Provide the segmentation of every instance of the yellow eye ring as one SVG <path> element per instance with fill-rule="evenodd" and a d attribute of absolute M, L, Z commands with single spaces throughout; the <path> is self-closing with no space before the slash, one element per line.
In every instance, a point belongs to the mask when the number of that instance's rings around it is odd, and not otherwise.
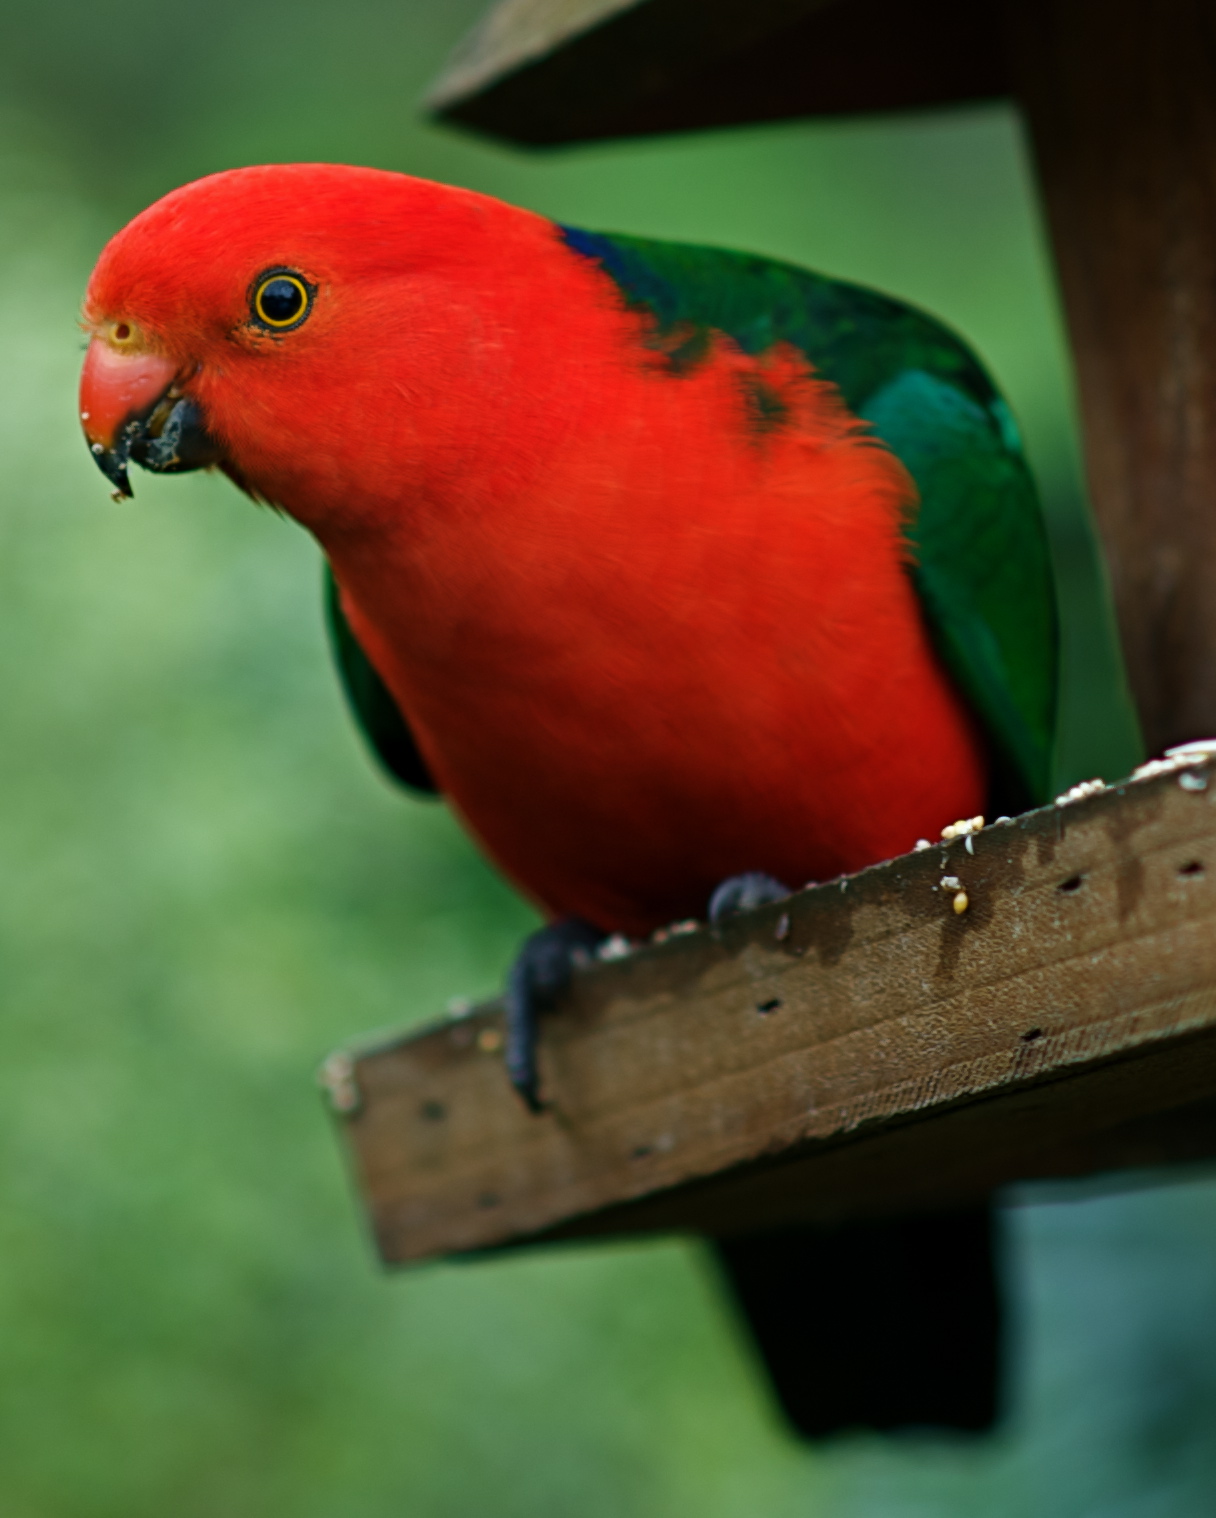
<path fill-rule="evenodd" d="M 303 277 L 290 270 L 278 269 L 266 272 L 256 281 L 251 300 L 251 310 L 255 321 L 265 329 L 276 332 L 283 332 L 299 326 L 308 316 L 315 290 Z"/>

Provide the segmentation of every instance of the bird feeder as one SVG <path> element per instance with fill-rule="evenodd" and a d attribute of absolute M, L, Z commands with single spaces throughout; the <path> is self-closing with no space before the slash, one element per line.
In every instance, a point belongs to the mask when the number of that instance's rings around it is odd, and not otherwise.
<path fill-rule="evenodd" d="M 961 835 L 729 921 L 610 950 L 606 960 L 578 974 L 561 1011 L 546 1022 L 540 1055 L 549 1111 L 528 1115 L 503 1077 L 501 1008 L 492 1003 L 411 1034 L 340 1052 L 323 1069 L 382 1257 L 393 1263 L 589 1236 L 691 1231 L 723 1239 L 728 1270 L 747 1271 L 746 1240 L 759 1230 L 817 1226 L 828 1235 L 902 1217 L 978 1217 L 996 1187 L 1031 1178 L 1083 1175 L 1216 1156 L 1216 765 L 1192 751 L 1107 789 L 1085 788 L 1036 813 Z M 717 0 L 503 0 L 461 49 L 429 100 L 438 119 L 534 147 L 797 117 L 897 111 L 1013 97 L 1030 130 L 1069 326 L 1081 399 L 1090 487 L 1109 566 L 1125 658 L 1150 752 L 1216 733 L 1216 9 L 1199 0 Z M 929 1277 L 900 1260 L 864 1287 L 891 1334 L 903 1333 Z M 922 1365 L 920 1394 L 884 1421 L 969 1424 L 966 1408 L 924 1400 L 932 1353 L 908 1339 L 902 1350 Z M 858 1421 L 885 1424 L 838 1388 L 796 1417 L 812 1433 Z M 983 1264 L 991 1239 L 974 1233 L 955 1250 Z M 995 1372 L 971 1356 L 972 1390 Z M 772 1369 L 781 1339 L 759 1328 Z M 963 1326 L 992 1319 L 979 1297 Z M 832 1359 L 839 1381 L 852 1357 L 849 1345 Z"/>

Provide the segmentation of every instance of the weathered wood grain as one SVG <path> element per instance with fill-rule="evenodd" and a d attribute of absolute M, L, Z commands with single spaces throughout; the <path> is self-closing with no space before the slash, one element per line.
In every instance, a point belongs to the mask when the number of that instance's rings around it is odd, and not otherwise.
<path fill-rule="evenodd" d="M 801 116 L 891 110 L 994 98 L 1010 91 L 998 8 L 965 0 L 673 0 L 502 0 L 461 46 L 426 103 L 439 118 L 520 143 L 540 145 L 694 129 Z"/>
<path fill-rule="evenodd" d="M 835 1221 L 964 1204 L 1009 1181 L 1216 1154 L 1216 773 L 1204 765 L 1132 783 L 1021 818 L 804 892 L 713 932 L 702 929 L 580 973 L 564 1007 L 545 1024 L 541 1060 L 551 1112 L 529 1117 L 508 1087 L 501 1061 L 500 1011 L 493 1006 L 328 1064 L 328 1082 L 350 1113 L 342 1123 L 381 1253 L 394 1262 L 576 1233 L 690 1228 L 721 1235 L 786 1221 Z M 946 877 L 962 882 L 969 904 L 960 915 Z"/>

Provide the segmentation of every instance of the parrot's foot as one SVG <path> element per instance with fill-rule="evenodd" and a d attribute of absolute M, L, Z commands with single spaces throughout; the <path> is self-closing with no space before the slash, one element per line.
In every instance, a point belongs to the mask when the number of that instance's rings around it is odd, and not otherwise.
<path fill-rule="evenodd" d="M 509 1078 L 531 1112 L 542 1112 L 536 1057 L 539 1013 L 548 1009 L 569 983 L 574 965 L 589 961 L 606 934 L 579 918 L 568 918 L 552 923 L 528 937 L 508 973 L 505 995 L 506 1011 L 505 1061 Z"/>
<path fill-rule="evenodd" d="M 765 904 L 783 900 L 792 894 L 789 888 L 773 877 L 760 872 L 752 872 L 731 877 L 721 883 L 714 892 L 708 905 L 708 919 L 711 925 L 717 925 L 730 916 Z"/>

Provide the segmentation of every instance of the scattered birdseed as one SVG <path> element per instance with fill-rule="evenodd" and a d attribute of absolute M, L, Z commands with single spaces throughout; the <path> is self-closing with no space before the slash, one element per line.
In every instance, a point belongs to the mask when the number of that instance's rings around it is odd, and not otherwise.
<path fill-rule="evenodd" d="M 1078 783 L 1065 792 L 1055 798 L 1055 806 L 1062 806 L 1073 803 L 1098 793 L 1106 788 L 1104 781 L 1098 777 L 1090 780 Z"/>
<path fill-rule="evenodd" d="M 779 918 L 775 930 L 775 939 L 780 942 L 785 940 L 789 936 L 791 928 L 790 918 L 788 913 L 783 913 Z"/>
<path fill-rule="evenodd" d="M 472 1012 L 474 1005 L 473 1001 L 465 996 L 454 996 L 448 1001 L 446 1010 L 449 1018 L 458 1019 L 466 1017 Z"/>
<path fill-rule="evenodd" d="M 953 909 L 956 915 L 960 915 L 968 909 L 969 899 L 965 891 L 959 890 L 953 898 Z"/>
<path fill-rule="evenodd" d="M 611 961 L 623 959 L 631 954 L 632 948 L 628 939 L 619 933 L 612 935 L 599 945 L 596 951 L 596 957 L 602 961 Z"/>
<path fill-rule="evenodd" d="M 699 921 L 694 919 L 689 919 L 671 925 L 669 930 L 672 936 L 678 936 L 696 932 L 700 927 Z"/>
<path fill-rule="evenodd" d="M 345 1116 L 353 1115 L 361 1106 L 361 1095 L 356 1077 L 354 1061 L 349 1054 L 339 1051 L 329 1056 L 321 1066 L 317 1074 L 318 1082 L 327 1095 L 331 1108 L 335 1113 Z"/>
<path fill-rule="evenodd" d="M 1182 789 L 1193 792 L 1198 792 L 1206 790 L 1208 783 L 1206 775 L 1192 772 L 1188 770 L 1180 774 L 1178 778 L 1178 784 Z"/>
<path fill-rule="evenodd" d="M 942 829 L 941 836 L 943 840 L 949 841 L 959 837 L 964 837 L 980 830 L 984 827 L 985 818 L 981 815 L 968 819 L 962 819 L 946 826 Z"/>
<path fill-rule="evenodd" d="M 961 881 L 957 876 L 951 875 L 941 877 L 940 888 L 944 890 L 957 891 L 961 889 Z"/>
<path fill-rule="evenodd" d="M 496 1028 L 489 1027 L 481 1030 L 477 1037 L 477 1046 L 484 1053 L 494 1053 L 501 1049 L 503 1042 L 503 1034 Z"/>
<path fill-rule="evenodd" d="M 932 846 L 928 839 L 921 838 L 916 840 L 914 847 L 915 851 L 919 852 L 928 849 Z"/>
<path fill-rule="evenodd" d="M 1134 770 L 1131 778 L 1136 781 L 1178 771 L 1184 768 L 1202 763 L 1216 754 L 1216 740 L 1202 740 L 1195 743 L 1183 745 L 1166 751 L 1166 757 L 1151 759 Z"/>
<path fill-rule="evenodd" d="M 1201 739 L 1167 748 L 1165 752 L 1168 758 L 1189 757 L 1216 757 L 1216 738 Z"/>

